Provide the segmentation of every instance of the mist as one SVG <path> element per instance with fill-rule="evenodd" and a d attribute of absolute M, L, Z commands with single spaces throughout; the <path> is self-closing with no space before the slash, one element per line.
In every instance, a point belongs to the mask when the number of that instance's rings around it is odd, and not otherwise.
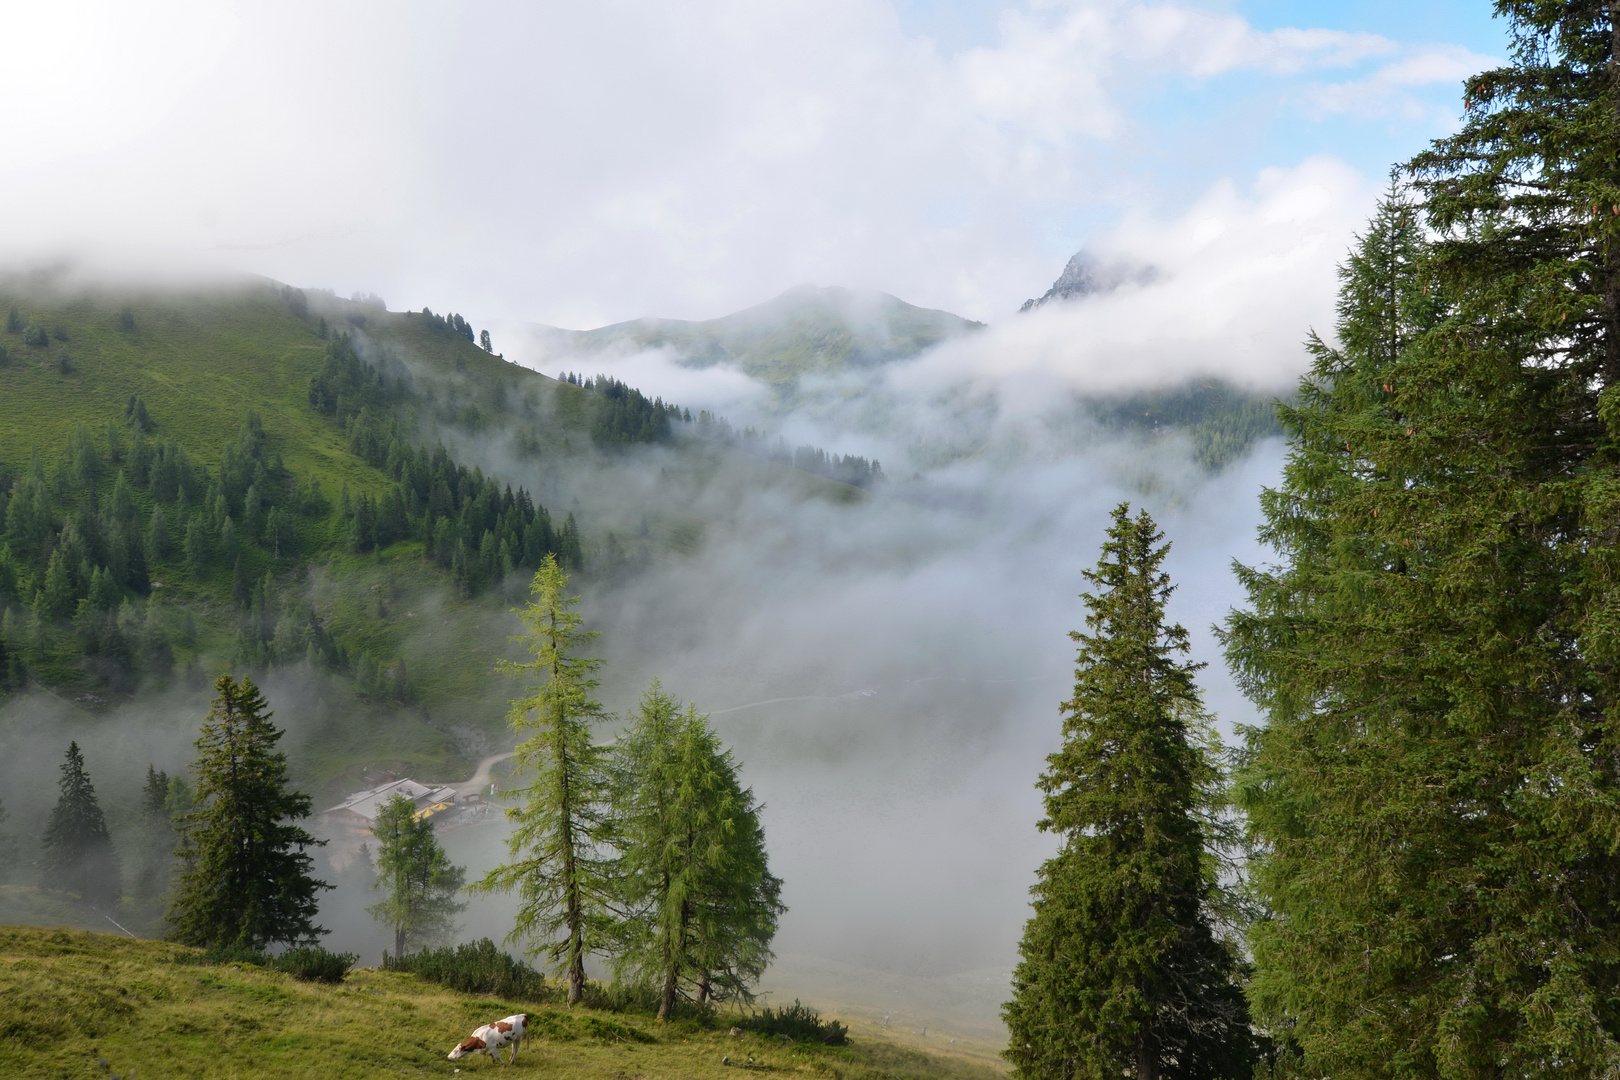
<path fill-rule="evenodd" d="M 651 446 L 569 474 L 522 462 L 501 438 L 460 438 L 455 453 L 529 485 L 557 509 L 573 509 L 600 540 L 604 530 L 657 549 L 657 555 L 582 587 L 585 625 L 600 632 L 604 705 L 623 717 L 652 679 L 710 716 L 762 802 L 772 861 L 788 905 L 764 988 L 787 1001 L 799 995 L 875 1021 L 891 1014 L 919 1029 L 994 1041 L 1037 866 L 1056 848 L 1034 825 L 1042 813 L 1034 782 L 1060 738 L 1058 703 L 1072 692 L 1074 645 L 1067 633 L 1083 625 L 1083 571 L 1095 565 L 1110 511 L 1122 501 L 1151 510 L 1173 547 L 1166 565 L 1178 587 L 1169 614 L 1190 630 L 1206 702 L 1226 736 L 1256 715 L 1228 677 L 1211 630 L 1242 598 L 1229 564 L 1259 562 L 1257 490 L 1278 478 L 1284 448 L 1270 440 L 1218 474 L 1195 464 L 1190 444 L 1175 435 L 1122 437 L 1101 431 L 1076 409 L 1088 384 L 1072 372 L 1037 369 L 1056 388 L 1040 411 L 1005 403 L 1031 372 L 1016 365 L 965 390 L 947 373 L 926 393 L 898 389 L 942 361 L 929 353 L 831 404 L 783 414 L 736 372 L 690 369 L 666 351 L 614 357 L 547 355 L 547 370 L 605 371 L 696 410 L 721 407 L 834 451 L 882 455 L 893 479 L 852 503 L 821 498 L 787 484 L 763 484 L 753 464 L 730 457 L 695 471 L 681 454 Z M 1298 376 L 1303 350 L 1279 337 L 1252 358 L 1272 386 Z M 928 443 L 963 439 L 963 395 L 983 407 L 976 451 L 929 463 Z M 489 832 L 446 840 L 478 871 L 502 856 L 497 836 Z M 468 928 L 500 937 L 511 905 L 496 899 L 468 910 Z M 1104 316 L 1079 305 L 1036 324 L 1055 336 Z M 993 328 L 967 348 L 1017 348 L 1020 327 L 997 337 Z M 1147 362 L 1139 385 L 1164 382 Z M 1128 385 L 1117 377 L 1097 384 L 1104 393 Z"/>

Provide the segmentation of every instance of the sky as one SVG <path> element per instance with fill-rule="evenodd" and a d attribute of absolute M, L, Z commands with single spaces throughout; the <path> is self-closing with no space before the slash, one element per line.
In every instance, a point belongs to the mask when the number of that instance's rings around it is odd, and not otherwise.
<path fill-rule="evenodd" d="M 1197 230 L 1188 207 L 1253 206 L 1286 192 L 1329 200 L 1311 220 L 1273 223 L 1273 231 L 1318 230 L 1328 241 L 1316 263 L 1329 269 L 1392 166 L 1456 124 L 1461 78 L 1506 57 L 1505 33 L 1483 0 L 1422 3 L 1048 0 L 1003 3 L 960 0 L 698 0 L 692 3 L 261 3 L 65 0 L 10 12 L 8 38 L 23 43 L 0 69 L 1 263 L 66 259 L 138 272 L 223 269 L 383 297 L 391 307 L 465 311 L 478 324 L 534 320 L 578 329 L 645 315 L 712 318 L 805 282 L 882 289 L 912 302 L 995 323 L 1044 290 L 1077 248 L 1124 246 L 1132 235 Z"/>

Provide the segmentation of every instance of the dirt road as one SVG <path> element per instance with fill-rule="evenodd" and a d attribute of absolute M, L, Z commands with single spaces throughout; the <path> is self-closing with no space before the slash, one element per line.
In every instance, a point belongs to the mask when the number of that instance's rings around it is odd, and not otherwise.
<path fill-rule="evenodd" d="M 465 782 L 457 785 L 458 794 L 464 795 L 482 792 L 489 782 L 491 768 L 497 763 L 515 757 L 515 751 L 490 756 L 481 760 L 472 778 Z"/>

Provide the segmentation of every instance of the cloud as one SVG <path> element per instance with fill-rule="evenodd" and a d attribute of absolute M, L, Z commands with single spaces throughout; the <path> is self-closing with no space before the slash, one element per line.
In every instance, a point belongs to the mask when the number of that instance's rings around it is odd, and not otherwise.
<path fill-rule="evenodd" d="M 1238 16 L 1212 13 L 1183 5 L 1116 3 L 1081 0 L 1075 3 L 1042 5 L 1006 12 L 1001 21 L 1001 40 L 994 46 L 971 50 L 962 58 L 961 69 L 971 100 L 993 120 L 1018 123 L 1050 140 L 1068 136 L 1117 137 L 1127 120 L 1113 100 L 1117 85 L 1128 79 L 1192 77 L 1201 80 L 1245 68 L 1284 74 L 1325 67 L 1341 67 L 1396 50 L 1395 44 L 1379 35 L 1317 29 L 1260 31 Z"/>
<path fill-rule="evenodd" d="M 884 0 L 760 5 L 714 0 L 679 7 L 631 2 L 403 6 L 363 0 L 344 5 L 165 2 L 141 7 L 80 0 L 28 8 L 8 23 L 16 54 L 0 74 L 0 201 L 30 209 L 7 224 L 0 261 L 67 256 L 212 265 L 387 297 L 395 306 L 461 310 L 475 316 L 589 326 L 648 314 L 711 318 L 807 280 L 877 288 L 976 318 L 999 317 L 1041 290 L 1084 236 L 1188 181 L 1206 184 L 1236 164 L 1213 157 L 1191 163 L 1143 118 L 1143 98 L 1197 88 L 1188 107 L 1219 110 L 1214 81 L 1233 72 L 1260 73 L 1279 97 L 1305 91 L 1300 79 L 1406 53 L 1379 36 L 1308 28 L 1268 30 L 1196 3 L 1016 4 L 981 45 L 950 53 L 906 30 Z M 1308 125 L 1294 125 L 1289 137 L 1310 144 Z M 1170 156 L 1173 173 L 1141 163 Z"/>
<path fill-rule="evenodd" d="M 1435 114 L 1436 106 L 1416 93 L 1417 89 L 1437 85 L 1460 85 L 1467 77 L 1501 64 L 1500 60 L 1455 45 L 1432 45 L 1408 51 L 1363 79 L 1308 87 L 1302 98 L 1307 110 L 1317 115 L 1346 115 L 1363 118 L 1393 117 L 1420 119 Z M 1455 114 L 1454 105 L 1443 114 L 1447 120 Z"/>
<path fill-rule="evenodd" d="M 1177 215 L 1132 214 L 1120 227 L 1098 238 L 1096 253 L 1126 264 L 1157 268 L 1155 279 L 1066 304 L 1048 305 L 937 349 L 896 372 L 891 383 L 900 395 L 927 394 L 953 382 L 1000 390 L 1008 406 L 1024 400 L 1030 410 L 1052 400 L 1053 389 L 1097 393 L 1176 383 L 1195 376 L 1216 375 L 1242 386 L 1268 390 L 1288 388 L 1305 368 L 1302 340 L 1310 328 L 1332 336 L 1337 268 L 1377 196 L 1367 179 L 1331 159 L 1313 159 L 1293 169 L 1265 169 L 1246 190 L 1228 182 L 1217 183 Z"/>

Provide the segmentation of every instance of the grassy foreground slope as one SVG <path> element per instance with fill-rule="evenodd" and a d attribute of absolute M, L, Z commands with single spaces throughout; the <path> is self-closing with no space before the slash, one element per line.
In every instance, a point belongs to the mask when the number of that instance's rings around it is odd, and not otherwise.
<path fill-rule="evenodd" d="M 495 1068 L 487 1056 L 451 1062 L 444 1055 L 476 1026 L 518 1011 L 531 1013 L 531 1036 L 514 1067 L 523 1074 L 598 1080 L 737 1078 L 745 1071 L 720 1061 L 756 1059 L 751 1073 L 815 1076 L 846 1080 L 989 1080 L 997 1074 L 988 1067 L 866 1040 L 838 1049 L 755 1035 L 730 1036 L 723 1016 L 715 1027 L 684 1019 L 664 1027 L 648 1016 L 463 994 L 402 974 L 366 969 L 353 971 L 338 987 L 304 983 L 254 966 L 202 964 L 196 949 L 71 930 L 0 927 L 0 1074 L 29 1077 L 176 1077 L 345 1078 L 467 1074 Z"/>

